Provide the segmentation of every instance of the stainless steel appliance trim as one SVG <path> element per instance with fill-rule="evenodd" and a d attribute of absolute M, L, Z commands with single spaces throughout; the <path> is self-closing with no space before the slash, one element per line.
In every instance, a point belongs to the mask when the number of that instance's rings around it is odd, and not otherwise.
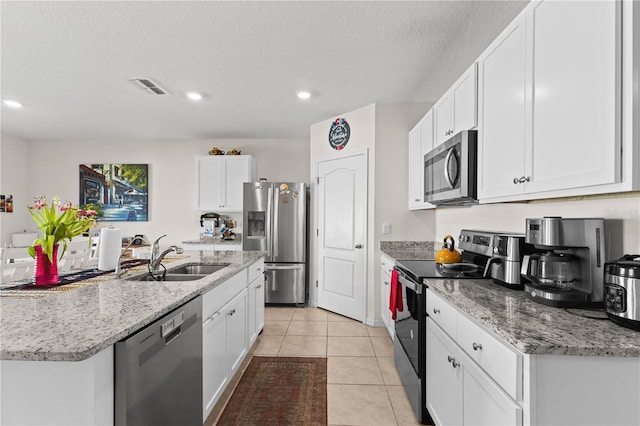
<path fill-rule="evenodd" d="M 413 281 L 410 277 L 406 276 L 404 272 L 401 270 L 394 267 L 394 268 L 398 273 L 398 281 L 403 285 L 409 288 L 418 294 L 422 294 L 424 286 Z"/>
<path fill-rule="evenodd" d="M 274 252 L 274 241 L 275 239 L 273 235 L 273 184 L 268 185 L 267 195 L 266 218 L 265 220 L 266 232 L 267 255 L 265 259 L 267 261 L 271 260 L 275 257 Z"/>
<path fill-rule="evenodd" d="M 616 276 L 618 275 L 605 274 L 605 289 L 608 284 L 612 284 L 620 287 L 624 289 L 625 293 L 626 308 L 624 312 L 620 312 L 609 309 L 608 308 L 605 300 L 605 309 L 609 315 L 613 315 L 631 320 L 640 321 L 640 279 L 635 278 Z"/>
<path fill-rule="evenodd" d="M 451 189 L 455 189 L 455 183 L 451 178 L 449 174 L 449 164 L 451 160 L 452 156 L 457 161 L 458 161 L 457 157 L 455 154 L 455 146 L 454 146 L 449 149 L 449 150 L 445 158 L 444 163 L 445 163 L 444 168 L 444 174 L 445 178 L 449 185 Z M 458 168 L 459 170 L 459 165 Z"/>

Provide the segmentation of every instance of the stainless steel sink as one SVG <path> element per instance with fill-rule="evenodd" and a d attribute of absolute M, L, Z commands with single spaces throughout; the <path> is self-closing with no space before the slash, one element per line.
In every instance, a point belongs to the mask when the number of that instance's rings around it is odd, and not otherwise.
<path fill-rule="evenodd" d="M 189 264 L 180 266 L 173 269 L 168 270 L 168 274 L 188 275 L 197 274 L 202 274 L 207 275 L 218 271 L 230 265 L 227 263 L 221 263 L 219 264 Z"/>
<path fill-rule="evenodd" d="M 132 280 L 140 281 L 192 281 L 201 279 L 207 276 L 209 274 L 186 274 L 184 273 L 180 274 L 168 273 L 163 277 L 160 275 L 158 280 L 154 279 L 155 278 L 148 274 L 134 278 Z"/>

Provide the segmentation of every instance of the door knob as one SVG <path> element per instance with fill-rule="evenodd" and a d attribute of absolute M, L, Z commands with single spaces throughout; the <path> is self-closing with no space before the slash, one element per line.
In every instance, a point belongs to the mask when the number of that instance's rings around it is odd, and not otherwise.
<path fill-rule="evenodd" d="M 360 244 L 356 244 L 355 247 L 355 249 L 361 249 L 362 247 L 362 245 Z"/>

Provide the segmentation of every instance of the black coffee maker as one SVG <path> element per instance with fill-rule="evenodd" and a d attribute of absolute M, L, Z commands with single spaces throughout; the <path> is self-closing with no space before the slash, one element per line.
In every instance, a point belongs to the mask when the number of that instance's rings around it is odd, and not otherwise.
<path fill-rule="evenodd" d="M 216 230 L 219 226 L 219 220 L 220 216 L 216 213 L 211 212 L 200 215 L 200 226 L 204 228 L 203 233 L 204 236 L 215 236 Z"/>

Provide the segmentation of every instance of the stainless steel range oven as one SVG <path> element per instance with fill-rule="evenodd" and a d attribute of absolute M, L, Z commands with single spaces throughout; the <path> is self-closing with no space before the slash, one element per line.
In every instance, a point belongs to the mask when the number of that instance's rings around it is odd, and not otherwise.
<path fill-rule="evenodd" d="M 487 258 L 482 258 L 467 250 L 462 256 L 463 263 L 451 265 L 444 265 L 436 264 L 434 260 L 398 260 L 394 268 L 398 273 L 398 280 L 402 293 L 402 310 L 397 312 L 395 321 L 394 362 L 418 421 L 424 424 L 434 424 L 426 406 L 426 353 L 427 349 L 426 328 L 427 315 L 426 308 L 427 286 L 422 282 L 426 278 L 450 278 L 455 279 L 482 278 L 484 268 Z"/>
<path fill-rule="evenodd" d="M 426 407 L 426 384 L 425 380 L 426 364 L 426 286 L 416 281 L 416 277 L 399 262 L 394 268 L 398 273 L 398 281 L 401 287 L 403 311 L 397 312 L 395 322 L 394 357 L 395 365 L 418 421 L 422 423 L 432 422 Z"/>

